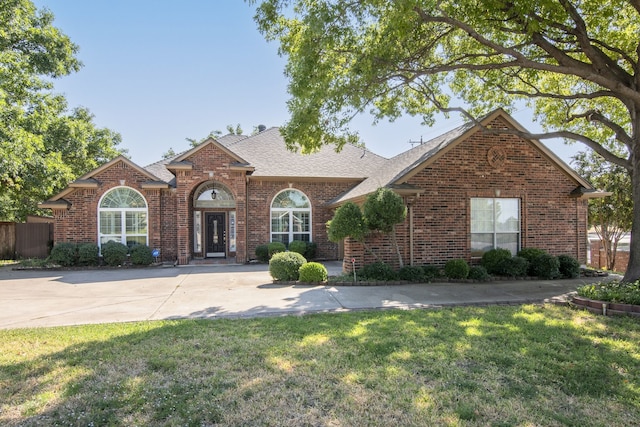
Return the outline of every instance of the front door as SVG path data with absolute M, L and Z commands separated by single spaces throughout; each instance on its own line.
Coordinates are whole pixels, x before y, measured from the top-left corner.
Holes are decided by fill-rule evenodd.
M 226 257 L 226 238 L 225 215 L 224 213 L 205 213 L 206 223 L 206 257 Z

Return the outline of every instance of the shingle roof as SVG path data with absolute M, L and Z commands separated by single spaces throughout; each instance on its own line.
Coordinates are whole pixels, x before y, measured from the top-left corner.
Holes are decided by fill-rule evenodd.
M 377 188 L 389 186 L 396 183 L 404 176 L 426 161 L 434 155 L 456 140 L 469 130 L 473 128 L 473 123 L 468 123 L 461 126 L 398 155 L 386 161 L 384 168 L 377 168 L 372 175 L 346 193 L 331 202 L 331 204 L 338 204 L 345 201 L 359 198 L 375 191 Z
M 306 155 L 291 151 L 286 148 L 285 142 L 278 128 L 274 127 L 237 142 L 227 147 L 255 167 L 252 177 L 298 177 L 347 178 L 364 179 L 388 160 L 363 148 L 352 145 L 345 145 L 341 152 L 337 153 L 333 146 L 325 146 L 318 152 Z

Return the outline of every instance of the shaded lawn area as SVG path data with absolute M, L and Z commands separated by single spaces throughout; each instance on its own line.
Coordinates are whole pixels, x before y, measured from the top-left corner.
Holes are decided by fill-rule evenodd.
M 629 318 L 607 318 L 564 307 L 527 305 L 404 311 L 395 310 L 236 320 L 185 320 L 0 331 L 0 425 L 123 425 L 198 426 L 223 425 L 300 426 L 416 426 L 435 425 L 458 426 L 633 426 L 640 421 L 640 321 Z

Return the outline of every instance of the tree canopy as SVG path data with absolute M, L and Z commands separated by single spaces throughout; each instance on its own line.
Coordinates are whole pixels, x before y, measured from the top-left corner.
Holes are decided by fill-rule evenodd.
M 640 1 L 636 0 L 539 0 L 399 0 L 395 1 L 365 0 L 355 2 L 348 0 L 263 0 L 258 7 L 256 17 L 259 28 L 268 40 L 279 40 L 281 53 L 288 58 L 285 72 L 290 80 L 288 106 L 292 117 L 282 128 L 285 139 L 290 146 L 298 144 L 306 151 L 314 151 L 324 144 L 342 144 L 358 140 L 357 134 L 349 129 L 349 120 L 362 113 L 371 113 L 376 120 L 397 118 L 405 114 L 421 116 L 425 125 L 433 124 L 436 112 L 458 112 L 471 121 L 498 107 L 508 110 L 524 105 L 531 107 L 544 129 L 543 134 L 521 134 L 534 139 L 558 138 L 582 142 L 606 160 L 627 169 L 632 175 L 634 214 L 630 264 L 624 280 L 640 279 L 640 87 Z
M 106 128 L 97 128 L 93 122 L 93 115 L 85 108 L 77 108 L 70 111 L 64 97 L 53 93 L 53 79 L 67 75 L 80 69 L 81 64 L 76 57 L 78 47 L 53 24 L 53 15 L 47 11 L 40 11 L 28 0 L 7 0 L 0 3 L 0 91 L 0 220 L 19 220 L 32 213 L 37 213 L 37 204 L 64 188 L 70 181 L 122 153 L 116 147 L 120 141 L 120 135 Z

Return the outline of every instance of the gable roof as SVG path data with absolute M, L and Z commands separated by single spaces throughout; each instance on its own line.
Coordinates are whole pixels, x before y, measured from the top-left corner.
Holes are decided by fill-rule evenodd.
M 498 109 L 479 120 L 479 124 L 469 122 L 394 157 L 388 160 L 384 167 L 379 169 L 373 174 L 349 191 L 330 202 L 329 205 L 333 206 L 338 205 L 350 200 L 360 200 L 380 187 L 398 188 L 406 185 L 406 181 L 432 163 L 447 151 L 470 136 L 474 132 L 489 124 L 498 117 L 502 118 L 514 129 L 521 132 L 528 132 L 521 125 L 502 109 Z M 538 140 L 526 139 L 562 170 L 575 180 L 578 186 L 592 191 L 593 187 L 543 144 Z

